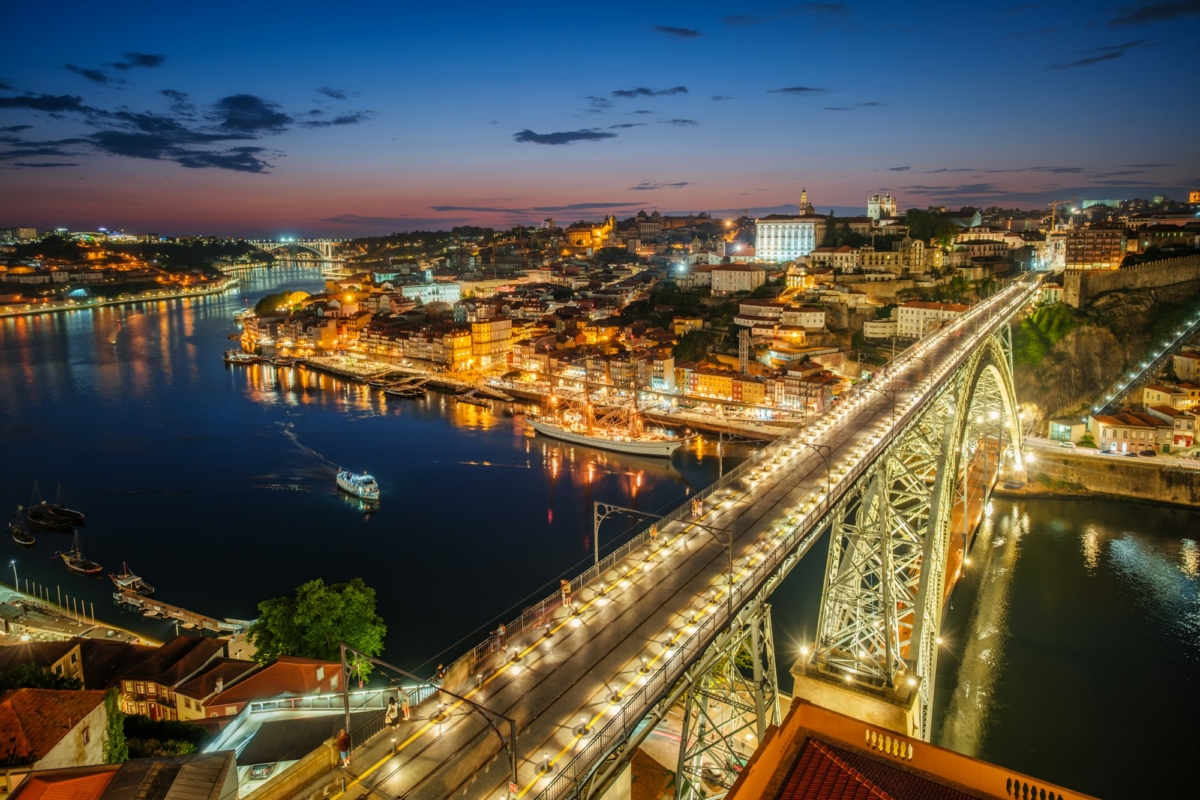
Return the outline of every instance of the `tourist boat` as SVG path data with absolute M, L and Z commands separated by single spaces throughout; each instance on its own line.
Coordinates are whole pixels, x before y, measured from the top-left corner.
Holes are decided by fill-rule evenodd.
M 16 544 L 25 547 L 31 547 L 36 544 L 36 540 L 32 532 L 30 532 L 23 516 L 18 513 L 14 517 L 14 521 L 9 523 L 9 528 L 13 539 Z
M 259 356 L 238 350 L 229 350 L 224 353 L 223 359 L 226 364 L 243 365 L 248 365 L 261 363 L 263 359 Z
M 119 590 L 145 596 L 152 596 L 155 592 L 155 588 L 140 577 L 130 571 L 127 564 L 123 561 L 121 574 L 109 574 L 110 578 Z
M 424 387 L 405 386 L 399 387 L 391 387 L 383 389 L 383 393 L 388 396 L 410 399 L 425 396 L 427 391 Z
M 72 549 L 59 554 L 67 567 L 74 572 L 90 575 L 98 574 L 103 571 L 102 565 L 86 557 L 83 552 L 78 532 L 75 533 Z
M 340 469 L 337 474 L 336 481 L 339 489 L 357 497 L 368 500 L 378 500 L 380 496 L 380 491 L 377 483 L 373 476 L 365 473 L 358 474 L 352 473 L 347 470 Z

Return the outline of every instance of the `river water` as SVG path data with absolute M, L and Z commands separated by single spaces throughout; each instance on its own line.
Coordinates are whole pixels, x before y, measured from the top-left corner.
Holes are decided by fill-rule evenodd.
M 0 321 L 0 491 L 9 508 L 28 501 L 35 479 L 48 497 L 60 481 L 88 518 L 84 547 L 111 572 L 124 562 L 159 588 L 158 598 L 216 617 L 254 618 L 257 604 L 317 577 L 333 583 L 359 576 L 378 591 L 379 610 L 388 625 L 386 660 L 423 671 L 481 640 L 495 623 L 555 589 L 559 577 L 578 573 L 592 558 L 591 503 L 602 500 L 654 513 L 669 509 L 718 476 L 713 444 L 701 441 L 668 460 L 641 459 L 566 445 L 537 436 L 498 405 L 495 414 L 433 392 L 424 400 L 390 400 L 369 389 L 298 370 L 223 365 L 234 313 L 271 291 L 320 289 L 324 283 L 313 266 L 285 265 L 249 275 L 233 294 Z M 1197 605 L 1199 515 L 1183 511 L 1108 503 L 998 500 L 946 620 L 946 646 L 938 671 L 935 742 L 1103 797 L 1143 797 L 1142 788 L 1184 781 L 1184 751 L 1195 736 L 1168 736 L 1200 677 L 1200 610 Z M 19 579 L 94 606 L 96 616 L 162 640 L 174 627 L 113 608 L 109 580 L 71 575 L 53 554 L 69 545 L 68 537 L 42 533 L 34 550 L 23 550 L 6 537 L 0 547 L 15 563 Z M 813 638 L 826 548 L 818 544 L 772 597 L 778 664 L 784 690 L 800 644 Z M 370 518 L 332 485 L 336 465 L 373 472 L 382 486 L 383 504 Z M 637 525 L 615 518 L 601 528 L 602 554 L 622 542 Z M 726 469 L 748 452 L 727 446 Z

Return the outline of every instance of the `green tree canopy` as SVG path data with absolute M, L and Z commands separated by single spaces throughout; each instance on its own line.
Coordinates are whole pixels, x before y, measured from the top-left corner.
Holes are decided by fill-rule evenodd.
M 265 296 L 258 301 L 254 308 L 255 315 L 260 315 L 269 313 L 278 309 L 286 304 L 292 294 L 289 290 L 284 292 Z
M 706 357 L 711 348 L 719 341 L 719 334 L 712 331 L 700 330 L 686 333 L 673 348 L 673 356 L 677 362 L 697 361 Z
M 82 682 L 77 678 L 55 675 L 47 669 L 41 666 L 33 664 L 22 664 L 0 673 L 0 692 L 21 688 L 30 688 L 60 690 L 77 690 L 83 688 Z
M 339 645 L 343 642 L 361 652 L 374 656 L 382 652 L 386 626 L 376 610 L 376 591 L 365 584 L 360 577 L 346 583 L 327 585 L 320 578 L 299 586 L 294 597 L 269 599 L 259 604 L 259 618 L 249 630 L 249 636 L 256 649 L 254 660 L 264 664 L 281 655 L 287 655 L 334 661 L 340 660 Z M 357 671 L 360 677 L 369 673 L 369 666 L 363 665 Z

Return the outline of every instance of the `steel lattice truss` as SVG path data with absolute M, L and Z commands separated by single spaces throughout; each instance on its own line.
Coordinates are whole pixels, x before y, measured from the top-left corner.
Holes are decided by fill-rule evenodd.
M 720 798 L 729 789 L 770 725 L 780 723 L 778 688 L 769 605 L 761 603 L 750 616 L 739 617 L 740 624 L 730 636 L 714 644 L 704 670 L 693 675 L 684 700 L 684 714 L 677 775 L 677 797 L 681 800 L 696 798 Z
M 917 687 L 919 735 L 928 737 L 952 521 L 957 506 L 963 518 L 970 466 L 990 457 L 994 471 L 1006 437 L 1019 453 L 1020 425 L 1012 386 L 1011 349 L 1006 327 L 986 341 L 930 401 L 831 512 L 831 537 L 814 664 L 821 672 L 872 690 L 895 690 L 906 685 Z

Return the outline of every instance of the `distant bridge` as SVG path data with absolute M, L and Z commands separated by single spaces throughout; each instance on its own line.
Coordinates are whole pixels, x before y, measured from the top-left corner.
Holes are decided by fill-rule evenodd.
M 249 240 L 248 243 L 266 252 L 275 252 L 283 250 L 298 251 L 304 251 L 315 255 L 324 261 L 339 261 L 344 260 L 339 254 L 339 248 L 349 240 L 342 239 L 310 239 L 288 238 L 284 237 L 276 240 Z
M 511 797 L 544 800 L 598 798 L 623 770 L 646 736 L 682 707 L 677 798 L 723 797 L 780 711 L 769 596 L 825 533 L 830 534 L 818 629 L 797 668 L 796 695 L 907 735 L 929 739 L 941 627 L 949 593 L 966 560 L 970 539 L 1001 473 L 1023 470 L 1020 422 L 1013 386 L 1009 321 L 1035 299 L 1040 284 L 1029 275 L 930 335 L 891 365 L 887 374 L 845 393 L 833 411 L 772 443 L 665 517 L 630 512 L 655 524 L 571 582 L 571 603 L 556 595 L 540 602 L 445 670 L 443 685 L 464 699 L 419 712 L 401 728 L 364 744 L 356 777 L 338 797 L 405 796 L 414 800 Z M 501 735 L 489 716 L 472 711 L 465 700 L 512 722 L 512 735 Z M 597 508 L 596 528 L 614 507 Z

